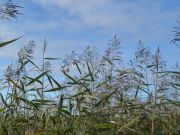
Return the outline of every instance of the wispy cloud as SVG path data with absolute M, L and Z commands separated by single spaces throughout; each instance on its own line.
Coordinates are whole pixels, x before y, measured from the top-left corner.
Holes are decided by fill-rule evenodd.
M 18 20 L 0 22 L 1 29 L 0 32 L 0 39 L 4 40 L 14 38 L 26 34 L 21 40 L 15 43 L 17 47 L 11 46 L 3 49 L 6 50 L 0 52 L 1 59 L 9 59 L 16 58 L 18 50 L 30 40 L 35 40 L 37 44 L 37 50 L 41 50 L 43 46 L 43 40 L 46 34 L 48 41 L 48 48 L 47 56 L 61 57 L 65 54 L 74 50 L 81 50 L 88 45 L 94 45 L 102 50 L 104 48 L 105 42 L 116 33 L 121 40 L 126 43 L 126 50 L 135 50 L 136 41 L 140 39 L 147 43 L 153 44 L 154 43 L 160 43 L 164 44 L 171 35 L 172 27 L 175 26 L 177 17 L 180 13 L 180 0 L 165 0 L 157 0 L 159 1 L 149 0 L 144 1 L 142 0 L 32 0 L 30 1 L 23 1 L 24 8 L 22 12 L 25 15 L 19 16 Z M 167 49 L 167 43 L 163 50 Z M 35 55 L 41 55 L 40 53 Z M 176 56 L 179 53 L 175 53 Z
M 180 9 L 176 7 L 177 5 L 173 7 L 175 9 L 166 9 L 166 6 L 172 2 L 168 0 L 164 4 L 162 0 L 158 1 L 149 0 L 145 1 L 139 0 L 125 0 L 85 0 L 87 1 L 79 0 L 75 0 L 77 1 L 71 0 L 32 0 L 37 3 L 38 3 L 47 8 L 52 8 L 56 7 L 58 9 L 64 10 L 68 15 L 64 18 L 59 21 L 65 21 L 64 25 L 68 26 L 69 30 L 71 28 L 88 29 L 86 28 L 96 29 L 97 32 L 111 33 L 119 33 L 119 31 L 125 32 L 131 34 L 137 38 L 142 38 L 146 39 L 147 37 L 152 39 L 156 39 L 162 38 L 165 34 L 167 29 L 167 23 L 171 21 L 176 19 L 180 11 Z M 57 12 L 58 15 L 62 13 Z

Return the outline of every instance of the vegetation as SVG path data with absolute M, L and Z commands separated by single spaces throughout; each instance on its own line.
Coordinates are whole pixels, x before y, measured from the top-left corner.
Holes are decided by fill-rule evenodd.
M 81 54 L 76 54 L 74 51 L 63 60 L 56 58 L 46 58 L 47 42 L 45 38 L 42 60 L 42 64 L 37 64 L 33 56 L 33 52 L 35 45 L 35 41 L 31 41 L 23 48 L 19 50 L 17 64 L 8 66 L 0 84 L 0 135 L 151 135 L 180 135 L 180 85 L 180 69 L 178 63 L 173 69 L 168 69 L 165 61 L 161 56 L 160 48 L 158 47 L 155 53 L 152 52 L 140 42 L 137 50 L 134 55 L 134 58 L 125 65 L 122 64 L 123 61 L 121 55 L 120 42 L 116 36 L 109 42 L 108 50 L 105 50 L 103 56 L 99 54 L 96 48 L 87 47 Z M 0 47 L 2 47 L 17 40 L 17 39 L 6 42 L 0 43 Z M 171 42 L 178 44 L 178 37 Z M 54 64 L 54 60 L 60 62 L 60 65 Z M 176 31 L 176 36 L 179 36 L 178 31 Z
M 22 13 L 19 12 L 19 8 L 23 8 L 20 6 L 18 6 L 12 3 L 12 0 L 1 0 L 0 3 L 0 20 L 8 19 L 8 20 L 12 18 L 16 18 L 17 16 L 18 15 Z M 0 48 L 5 46 L 9 44 L 14 42 L 20 38 L 22 37 L 17 38 L 12 40 L 11 40 L 3 42 L 0 43 Z
M 19 10 L 17 9 L 21 8 L 23 8 L 12 3 L 12 0 L 1 0 L 0 5 L 0 19 L 5 19 L 16 18 L 18 14 L 20 14 Z
M 38 65 L 34 62 L 33 55 L 33 49 L 35 45 L 34 41 L 30 41 L 28 45 L 21 49 L 18 54 L 19 57 L 16 66 L 10 65 L 2 79 L 0 88 L 3 94 L 0 94 L 1 98 L 0 134 L 14 135 L 29 134 L 48 134 L 52 135 L 71 134 L 76 134 L 80 135 L 89 134 L 134 134 L 148 134 L 163 134 L 175 135 L 180 133 L 180 123 L 179 81 L 180 77 L 178 64 L 172 72 L 166 68 L 166 62 L 162 59 L 159 46 L 154 54 L 140 42 L 140 44 L 135 54 L 135 59 L 130 61 L 128 65 L 123 68 L 122 63 L 119 40 L 115 37 L 109 42 L 109 47 L 102 56 L 98 54 L 97 49 L 88 47 L 79 55 L 74 52 L 66 57 L 58 68 L 57 66 L 58 71 L 52 69 L 51 61 L 61 61 L 56 58 L 46 58 L 45 53 L 48 41 L 44 41 L 43 59 L 42 65 Z M 59 79 L 60 77 L 65 79 Z

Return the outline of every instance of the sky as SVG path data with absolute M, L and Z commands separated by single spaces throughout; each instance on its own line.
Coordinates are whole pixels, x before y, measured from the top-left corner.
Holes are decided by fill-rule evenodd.
M 159 45 L 161 49 L 162 55 L 169 65 L 175 65 L 180 57 L 180 50 L 175 46 L 169 43 L 173 37 L 173 27 L 177 26 L 177 22 L 180 18 L 180 0 L 14 0 L 14 3 L 23 7 L 20 11 L 23 15 L 19 15 L 17 19 L 15 19 L 0 21 L 0 39 L 4 41 L 24 35 L 20 40 L 0 50 L 0 71 L 4 71 L 8 65 L 16 61 L 18 50 L 25 45 L 31 40 L 35 41 L 36 45 L 35 58 L 40 59 L 42 55 L 43 42 L 46 36 L 48 44 L 46 55 L 48 57 L 54 57 L 63 58 L 67 54 L 73 51 L 81 51 L 88 46 L 94 46 L 101 52 L 107 47 L 108 41 L 112 39 L 116 35 L 121 42 L 122 56 L 125 61 L 127 61 L 133 57 L 134 52 L 137 48 L 138 42 L 140 40 L 147 46 L 154 51 Z

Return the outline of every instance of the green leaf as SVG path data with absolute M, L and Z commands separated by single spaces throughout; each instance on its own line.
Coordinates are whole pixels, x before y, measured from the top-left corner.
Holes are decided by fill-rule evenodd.
M 114 127 L 114 125 L 110 123 L 101 123 L 99 124 L 95 124 L 95 128 L 99 130 L 105 131 L 110 130 Z
M 133 125 L 139 120 L 140 116 L 139 114 L 138 116 L 133 119 L 128 123 L 124 125 L 120 128 L 118 130 L 116 133 L 117 134 L 121 132 L 122 130 L 123 132 L 123 129 L 127 128 Z
M 45 72 L 34 78 L 32 78 L 32 80 L 26 85 L 28 86 L 35 82 L 39 82 L 39 79 L 48 73 L 48 71 Z
M 80 74 L 82 74 L 82 73 L 78 64 L 76 60 L 74 60 L 76 66 Z
M 87 64 L 88 70 L 91 77 L 91 80 L 94 81 L 94 78 L 92 72 L 90 68 L 90 66 L 88 62 L 86 62 Z
M 72 77 L 63 70 L 62 71 L 64 75 L 75 83 L 78 81 Z
M 174 101 L 169 99 L 165 99 L 168 101 L 172 104 L 173 104 L 180 107 L 180 102 L 178 101 Z
M 53 77 L 49 75 L 49 78 L 53 80 L 52 81 L 60 88 L 64 88 L 60 85 L 61 84 L 57 82 Z
M 0 48 L 12 43 L 16 41 L 22 37 L 21 35 L 21 37 L 11 40 L 5 42 L 1 42 L 0 44 Z
M 68 86 L 64 86 L 64 87 L 53 88 L 45 91 L 46 92 L 53 92 L 62 90 Z
M 54 103 L 54 101 L 50 100 L 38 99 L 34 100 L 32 100 L 32 102 L 42 105 L 47 105 L 49 103 Z
M 172 130 L 169 134 L 169 135 L 173 135 L 175 133 L 179 133 L 180 129 L 180 124 L 178 125 L 177 126 L 177 127 Z
M 38 110 L 38 105 L 34 103 L 33 102 L 28 100 L 24 98 L 18 97 L 19 99 L 30 106 L 36 108 L 34 109 Z
M 43 59 L 50 60 L 60 60 L 60 58 L 45 58 Z
M 9 106 L 5 100 L 4 99 L 2 94 L 0 92 L 0 96 L 3 104 L 8 108 L 9 108 Z

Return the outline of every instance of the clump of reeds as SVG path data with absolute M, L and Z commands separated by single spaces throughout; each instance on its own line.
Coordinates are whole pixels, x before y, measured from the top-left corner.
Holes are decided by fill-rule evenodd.
M 140 42 L 140 44 L 135 54 L 135 58 L 130 61 L 128 65 L 122 65 L 122 60 L 120 48 L 120 43 L 116 36 L 110 42 L 107 50 L 105 50 L 104 55 L 100 55 L 95 48 L 88 47 L 79 55 L 74 52 L 66 57 L 57 68 L 58 72 L 51 69 L 52 61 L 61 61 L 56 58 L 46 58 L 47 41 L 45 39 L 41 66 L 35 63 L 33 57 L 33 50 L 35 43 L 31 40 L 18 54 L 19 58 L 16 65 L 9 66 L 2 81 L 1 90 L 4 94 L 0 94 L 1 99 L 0 110 L 0 134 L 5 135 L 64 135 L 122 135 L 176 135 L 180 134 L 180 115 L 179 88 L 180 74 L 179 67 L 177 64 L 176 69 L 172 70 L 167 69 L 165 60 L 161 57 L 160 48 L 158 47 L 155 53 L 152 52 Z

